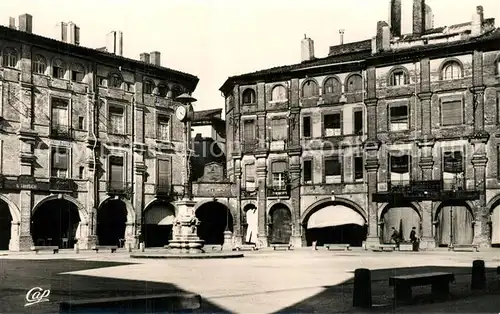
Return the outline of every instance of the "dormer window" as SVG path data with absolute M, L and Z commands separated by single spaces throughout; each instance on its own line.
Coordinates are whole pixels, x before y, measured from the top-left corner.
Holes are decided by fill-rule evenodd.
M 64 79 L 65 73 L 66 71 L 64 62 L 60 59 L 54 59 L 52 67 L 52 75 L 54 78 L 63 79 Z
M 110 82 L 109 87 L 116 88 L 121 88 L 123 80 L 119 74 L 111 74 L 110 78 Z
M 17 65 L 18 58 L 17 57 L 17 52 L 15 49 L 11 48 L 5 48 L 3 52 L 3 56 L 2 63 L 3 67 L 15 68 Z
M 302 88 L 302 96 L 307 98 L 308 97 L 314 97 L 319 95 L 319 92 L 317 83 L 314 81 L 310 80 L 306 82 L 305 82 Z
M 449 61 L 443 66 L 442 71 L 442 79 L 445 80 L 453 80 L 461 78 L 463 75 L 462 70 L 462 66 L 456 61 Z
M 402 69 L 397 69 L 393 71 L 392 71 L 389 78 L 389 86 L 400 86 L 407 85 L 409 82 L 407 73 Z
M 276 102 L 285 101 L 287 100 L 287 92 L 285 87 L 281 85 L 276 85 L 272 90 L 271 100 Z
M 143 94 L 152 94 L 154 87 L 154 83 L 150 81 L 144 81 L 143 84 Z
M 255 93 L 253 89 L 247 88 L 249 89 L 245 89 L 242 94 L 242 100 L 243 104 L 251 104 L 255 103 Z

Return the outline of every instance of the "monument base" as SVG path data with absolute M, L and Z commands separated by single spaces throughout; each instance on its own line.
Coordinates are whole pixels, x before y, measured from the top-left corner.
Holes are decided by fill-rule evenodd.
M 170 252 L 174 254 L 181 254 L 204 253 L 203 249 L 204 241 L 197 236 L 197 227 L 199 224 L 199 220 L 195 217 L 194 209 L 196 202 L 191 200 L 181 200 L 176 202 L 176 204 L 178 211 L 177 217 L 174 222 L 172 240 L 169 241 L 168 247 Z

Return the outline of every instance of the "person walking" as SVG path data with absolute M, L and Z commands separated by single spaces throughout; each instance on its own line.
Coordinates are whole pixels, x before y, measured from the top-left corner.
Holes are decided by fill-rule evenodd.
M 419 251 L 419 240 L 416 233 L 416 227 L 413 227 L 410 233 L 410 240 L 412 244 L 412 250 L 415 251 Z

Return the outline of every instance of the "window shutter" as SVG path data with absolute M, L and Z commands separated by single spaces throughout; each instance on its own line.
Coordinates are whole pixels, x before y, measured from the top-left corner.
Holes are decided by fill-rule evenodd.
M 255 140 L 254 131 L 254 121 L 252 120 L 245 120 L 244 125 L 244 140 L 250 142 Z
M 287 120 L 282 118 L 283 119 L 273 119 L 272 122 L 272 140 L 285 140 L 287 137 Z
M 171 165 L 170 160 L 158 159 L 158 184 L 162 186 L 163 187 L 169 186 L 171 182 Z
M 455 101 L 452 101 L 442 102 L 441 107 L 442 125 L 458 125 L 462 124 L 462 102 L 459 100 Z
M 52 150 L 52 167 L 56 169 L 67 170 L 68 168 L 68 152 L 66 149 L 62 148 L 57 148 Z
M 121 186 L 123 182 L 124 178 L 123 173 L 123 158 L 119 157 L 112 156 L 110 159 L 110 181 L 112 184 L 114 183 Z

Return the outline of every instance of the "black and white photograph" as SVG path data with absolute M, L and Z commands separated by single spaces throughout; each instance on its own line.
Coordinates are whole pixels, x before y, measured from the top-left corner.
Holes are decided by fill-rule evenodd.
M 236 0 L 19 0 L 3 2 L 0 12 L 0 313 L 500 313 L 500 2 L 496 0 Z

